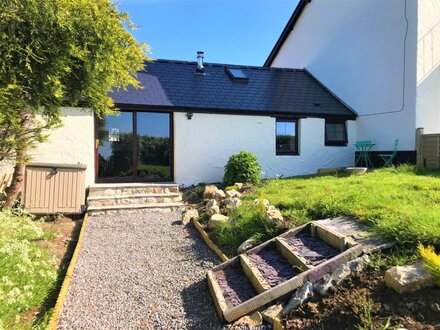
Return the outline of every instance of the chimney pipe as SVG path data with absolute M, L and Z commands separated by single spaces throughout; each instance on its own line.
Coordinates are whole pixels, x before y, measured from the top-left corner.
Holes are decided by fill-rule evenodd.
M 204 52 L 202 51 L 198 51 L 197 54 L 197 66 L 196 73 L 204 73 L 205 71 L 203 64 L 204 54 Z

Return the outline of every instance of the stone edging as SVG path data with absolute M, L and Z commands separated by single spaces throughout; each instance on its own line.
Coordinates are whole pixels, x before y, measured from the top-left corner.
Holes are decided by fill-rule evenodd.
M 61 314 L 62 309 L 70 284 L 71 280 L 82 243 L 86 226 L 88 222 L 88 214 L 86 213 L 83 220 L 77 243 L 72 256 L 59 293 L 50 321 L 47 328 L 49 330 L 56 330 L 59 318 Z
M 229 259 L 221 250 L 210 238 L 198 220 L 193 220 L 193 222 L 196 228 L 199 232 L 207 246 L 212 250 L 218 255 L 222 262 L 228 261 Z

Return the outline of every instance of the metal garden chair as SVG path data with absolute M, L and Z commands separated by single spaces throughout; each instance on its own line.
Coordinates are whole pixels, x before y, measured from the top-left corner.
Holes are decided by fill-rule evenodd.
M 381 154 L 377 155 L 384 161 L 384 167 L 387 167 L 392 165 L 393 161 L 396 156 L 398 150 L 399 140 L 400 139 L 395 139 L 393 153 L 389 154 Z

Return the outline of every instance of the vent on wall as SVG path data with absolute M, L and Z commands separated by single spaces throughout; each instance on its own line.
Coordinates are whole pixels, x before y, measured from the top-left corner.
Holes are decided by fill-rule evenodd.
M 228 75 L 232 80 L 243 81 L 248 81 L 249 79 L 241 69 L 233 68 L 226 68 L 225 70 Z

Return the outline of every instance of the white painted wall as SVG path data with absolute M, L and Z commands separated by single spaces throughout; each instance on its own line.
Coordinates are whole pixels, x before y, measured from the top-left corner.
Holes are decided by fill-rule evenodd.
M 418 0 L 418 25 L 417 48 L 417 110 L 416 125 L 425 129 L 425 133 L 436 133 L 440 132 L 440 0 Z
M 86 175 L 86 187 L 94 183 L 94 117 L 92 113 L 86 109 L 76 108 L 64 108 L 61 110 L 63 126 L 53 131 L 50 135 L 47 141 L 41 144 L 31 153 L 33 162 L 71 164 L 83 164 L 87 166 Z
M 347 126 L 349 143 L 347 147 L 324 147 L 324 119 L 300 119 L 299 134 L 300 156 L 275 156 L 275 118 L 260 116 L 227 115 L 194 113 L 193 118 L 188 120 L 185 113 L 174 113 L 175 181 L 180 184 L 188 185 L 203 182 L 218 182 L 222 180 L 225 165 L 229 157 L 241 150 L 251 151 L 256 155 L 263 168 L 264 177 L 288 176 L 303 175 L 316 173 L 318 168 L 329 167 L 352 166 L 354 162 L 354 145 L 356 133 L 356 125 L 354 121 L 348 121 Z
M 357 120 L 357 139 L 362 140 L 371 139 L 376 145 L 375 150 L 392 150 L 395 137 L 400 139 L 400 150 L 415 150 L 416 54 L 417 14 L 417 1 L 406 0 L 406 13 L 409 23 L 406 43 L 405 74 L 405 96 L 403 109 L 404 41 L 406 26 L 405 15 L 405 0 L 312 0 L 305 8 L 297 23 L 282 47 L 272 65 L 277 67 L 306 68 L 331 90 L 361 115 Z M 373 115 L 382 112 L 400 111 L 381 115 Z

